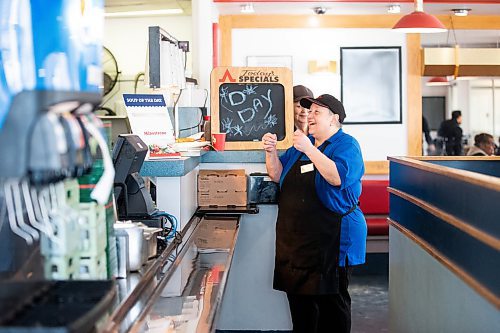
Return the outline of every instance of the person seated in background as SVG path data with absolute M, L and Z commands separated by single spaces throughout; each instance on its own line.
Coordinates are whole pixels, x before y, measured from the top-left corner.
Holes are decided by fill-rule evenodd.
M 451 156 L 457 156 L 462 155 L 462 130 L 460 126 L 462 120 L 462 116 L 461 111 L 457 110 L 452 112 L 452 118 L 442 122 L 438 131 L 438 135 L 444 138 L 445 144 L 446 155 Z
M 474 146 L 471 147 L 467 153 L 467 156 L 490 156 L 494 154 L 495 150 L 495 145 L 494 140 L 492 135 L 485 133 L 479 133 L 474 138 Z
M 496 145 L 495 154 L 496 156 L 500 156 L 500 136 L 499 139 L 499 145 Z
M 305 108 L 300 105 L 300 100 L 305 97 L 314 98 L 312 91 L 308 88 L 302 85 L 297 85 L 293 87 L 294 114 L 294 124 L 295 130 L 300 129 L 303 133 L 308 134 L 307 125 L 308 120 L 307 119 L 309 110 Z

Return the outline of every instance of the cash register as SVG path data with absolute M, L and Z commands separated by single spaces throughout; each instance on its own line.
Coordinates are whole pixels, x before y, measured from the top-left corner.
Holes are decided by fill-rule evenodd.
M 112 153 L 112 158 L 115 169 L 114 192 L 118 216 L 119 220 L 131 220 L 135 222 L 141 222 L 149 227 L 164 227 L 166 213 L 156 209 L 151 196 L 145 185 L 144 179 L 138 174 L 146 157 L 148 150 L 148 146 L 143 142 L 139 136 L 132 134 L 119 134 Z

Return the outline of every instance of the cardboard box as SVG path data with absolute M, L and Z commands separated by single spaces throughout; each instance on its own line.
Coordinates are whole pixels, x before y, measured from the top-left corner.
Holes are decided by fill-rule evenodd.
M 247 206 L 247 192 L 226 191 L 222 192 L 216 191 L 206 192 L 198 191 L 198 205 L 201 206 Z
M 200 170 L 198 177 L 198 191 L 204 192 L 223 191 L 247 192 L 247 181 L 245 171 L 244 169 L 236 169 L 234 170 Z
M 198 227 L 194 238 L 196 246 L 200 249 L 211 249 L 215 250 L 231 248 L 237 224 L 236 220 L 203 220 Z
M 198 177 L 198 206 L 246 206 L 247 202 L 247 178 L 244 169 L 237 169 L 235 170 L 200 170 Z

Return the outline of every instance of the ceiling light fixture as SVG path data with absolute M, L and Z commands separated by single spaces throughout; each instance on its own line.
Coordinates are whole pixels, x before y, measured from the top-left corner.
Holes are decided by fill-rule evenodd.
M 446 77 L 434 77 L 430 79 L 426 82 L 427 87 L 428 86 L 447 86 L 451 85 L 451 84 Z
M 324 15 L 326 13 L 327 9 L 328 8 L 322 7 L 316 7 L 314 8 L 313 9 L 314 13 L 318 15 Z
M 401 8 L 399 4 L 394 4 L 389 6 L 387 11 L 389 12 L 387 13 L 393 14 L 397 14 L 401 12 Z
M 433 15 L 427 14 L 423 11 L 423 0 L 415 0 L 415 10 L 410 14 L 403 16 L 396 24 L 393 29 L 406 33 L 432 33 L 445 32 L 446 30 L 445 26 Z
M 254 8 L 252 3 L 249 3 L 241 5 L 240 10 L 241 13 L 245 14 L 249 14 L 254 13 Z
M 465 8 L 462 8 L 458 9 L 454 9 L 450 10 L 454 13 L 455 16 L 467 16 L 471 9 Z
M 104 14 L 105 17 L 122 17 L 143 16 L 150 16 L 167 15 L 182 14 L 183 10 L 179 8 L 174 8 L 176 9 L 167 9 L 155 10 L 133 11 L 113 12 L 109 12 Z

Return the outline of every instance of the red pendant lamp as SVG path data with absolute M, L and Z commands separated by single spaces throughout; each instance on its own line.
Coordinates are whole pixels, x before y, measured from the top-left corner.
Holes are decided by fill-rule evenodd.
M 451 84 L 446 77 L 434 77 L 430 79 L 426 82 L 427 87 L 428 86 L 448 86 Z
M 433 15 L 427 14 L 423 11 L 423 0 L 415 0 L 415 11 L 402 17 L 396 24 L 393 29 L 406 33 L 432 33 L 445 32 L 446 30 L 445 26 Z

